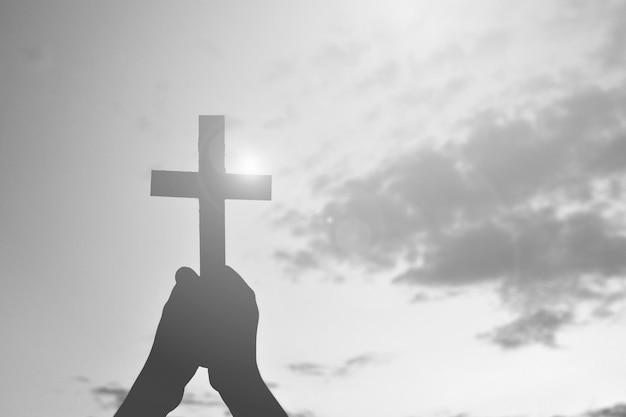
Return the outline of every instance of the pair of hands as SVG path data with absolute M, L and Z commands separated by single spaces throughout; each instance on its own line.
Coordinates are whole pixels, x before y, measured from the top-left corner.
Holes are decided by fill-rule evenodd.
M 115 417 L 164 416 L 180 403 L 185 386 L 195 373 L 198 366 L 207 368 L 211 385 L 218 391 L 235 417 L 283 417 L 287 416 L 264 383 L 259 373 L 256 361 L 256 338 L 259 314 L 254 293 L 239 274 L 228 266 L 212 271 L 210 278 L 200 277 L 190 268 L 180 268 L 176 274 L 176 282 L 169 299 L 165 304 L 152 349 L 144 367 Z

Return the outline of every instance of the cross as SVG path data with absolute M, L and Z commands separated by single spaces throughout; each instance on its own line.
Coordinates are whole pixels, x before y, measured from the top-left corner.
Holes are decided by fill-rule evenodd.
M 225 265 L 225 199 L 271 200 L 271 175 L 226 174 L 224 165 L 225 153 L 225 116 L 214 116 L 200 115 L 199 120 L 199 168 L 197 172 L 163 171 L 153 170 L 151 181 L 151 196 L 198 198 L 199 202 L 200 256 L 200 276 Z

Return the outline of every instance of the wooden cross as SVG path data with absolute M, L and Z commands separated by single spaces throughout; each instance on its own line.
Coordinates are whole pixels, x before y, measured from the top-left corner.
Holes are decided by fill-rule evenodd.
M 225 199 L 271 200 L 271 175 L 256 175 L 226 174 L 224 165 L 225 153 L 225 116 L 212 116 L 200 115 L 199 120 L 199 172 L 152 171 L 151 186 L 151 196 L 198 198 L 199 202 L 200 256 L 200 276 L 225 265 Z

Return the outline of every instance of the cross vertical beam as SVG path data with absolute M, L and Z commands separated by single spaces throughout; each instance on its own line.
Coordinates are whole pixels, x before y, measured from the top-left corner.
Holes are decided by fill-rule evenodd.
M 254 175 L 226 174 L 225 169 L 225 116 L 199 116 L 199 167 L 198 172 L 152 171 L 151 196 L 158 196 L 197 198 L 199 202 L 200 256 L 200 276 L 225 265 L 225 199 L 271 200 L 271 175 Z
M 200 185 L 199 206 L 200 251 L 200 271 L 210 271 L 215 266 L 225 266 L 225 197 L 223 179 L 225 175 L 225 120 L 223 116 L 199 116 L 199 139 L 198 143 L 199 157 L 199 172 Z

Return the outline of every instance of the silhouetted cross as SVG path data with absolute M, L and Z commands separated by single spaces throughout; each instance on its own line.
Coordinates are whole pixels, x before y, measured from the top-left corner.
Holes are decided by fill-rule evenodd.
M 200 257 L 200 275 L 207 274 L 216 267 L 225 266 L 225 199 L 271 200 L 271 175 L 256 175 L 226 174 L 224 165 L 225 149 L 224 135 L 225 131 L 225 116 L 199 116 L 199 172 L 152 171 L 151 188 L 151 196 L 182 197 L 199 199 Z

